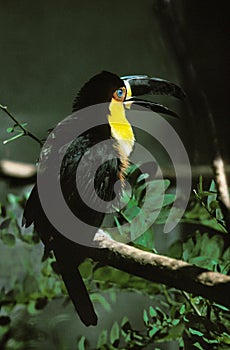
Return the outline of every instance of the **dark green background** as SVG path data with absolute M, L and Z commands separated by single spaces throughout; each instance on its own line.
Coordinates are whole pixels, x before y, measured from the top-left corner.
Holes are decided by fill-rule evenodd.
M 203 163 L 211 159 L 211 151 L 208 122 L 199 105 L 192 97 L 195 89 L 204 91 L 207 96 L 210 109 L 214 115 L 225 156 L 227 157 L 229 145 L 228 130 L 229 123 L 228 112 L 228 84 L 229 56 L 228 21 L 227 1 L 202 1 L 180 0 L 168 2 L 163 0 L 127 1 L 114 2 L 101 0 L 97 1 L 68 1 L 53 0 L 32 2 L 27 0 L 15 1 L 6 1 L 0 0 L 0 103 L 8 105 L 9 109 L 23 122 L 29 122 L 29 128 L 43 138 L 46 130 L 70 113 L 72 101 L 80 87 L 94 74 L 104 69 L 112 71 L 120 75 L 139 73 L 162 77 L 180 84 L 184 87 L 188 95 L 185 104 L 178 104 L 172 99 L 167 99 L 167 105 L 175 109 L 180 107 L 181 121 L 174 123 L 187 148 L 192 162 Z M 30 162 L 34 162 L 39 151 L 32 140 L 19 141 L 0 148 L 0 157 Z M 0 139 L 2 140 L 8 136 L 4 131 L 10 123 L 6 116 L 0 113 L 1 130 Z M 165 21 L 167 7 L 170 2 L 175 12 L 175 23 L 171 24 Z M 197 79 L 194 86 L 189 86 L 188 73 L 189 63 L 194 68 Z M 178 47 L 184 46 L 189 62 L 185 63 L 183 57 L 178 57 Z M 176 26 L 180 32 L 176 46 L 171 35 Z M 191 113 L 191 104 L 196 108 Z

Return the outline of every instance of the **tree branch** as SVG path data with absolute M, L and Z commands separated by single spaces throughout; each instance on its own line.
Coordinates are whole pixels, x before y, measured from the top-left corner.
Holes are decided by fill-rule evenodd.
M 226 169 L 224 165 L 223 159 L 219 156 L 217 155 L 213 161 L 213 168 L 215 179 L 216 185 L 220 199 L 221 207 L 226 223 L 227 228 L 230 230 L 230 199 L 227 181 L 226 174 Z
M 24 127 L 21 123 L 19 123 L 17 119 L 8 111 L 7 106 L 2 106 L 4 105 L 0 104 L 0 110 L 4 111 L 11 119 L 15 124 L 15 126 L 18 126 L 22 131 L 22 135 L 28 136 L 32 138 L 34 140 L 41 146 L 43 145 L 42 141 L 36 136 L 31 132 Z M 19 135 L 20 137 L 20 134 Z M 16 136 L 17 138 L 17 135 Z
M 89 253 L 91 258 L 102 263 L 126 272 L 143 278 L 153 282 L 160 283 L 206 298 L 221 304 L 227 307 L 230 307 L 230 277 L 219 273 L 210 271 L 206 269 L 192 265 L 186 262 L 147 252 L 122 243 L 117 242 L 108 237 L 100 230 L 95 237 L 95 244 L 99 249 L 94 249 Z
M 18 162 L 10 160 L 0 160 L 0 177 L 1 175 L 8 178 L 13 178 L 25 180 L 32 179 L 36 176 L 36 170 L 37 170 L 35 165 L 21 162 Z
M 32 177 L 36 174 L 36 167 L 34 164 L 15 161 L 11 160 L 3 159 L 0 162 L 0 175 L 8 177 L 16 178 L 25 179 Z M 204 165 L 192 166 L 192 176 L 194 181 L 198 181 L 197 180 L 202 173 L 202 177 L 210 179 L 213 178 L 213 172 L 211 167 L 207 165 L 203 164 Z M 170 179 L 170 181 L 176 181 L 175 174 L 175 170 L 169 167 L 163 167 L 160 171 L 164 174 L 164 178 Z M 186 178 L 191 175 L 190 174 L 185 167 L 179 165 L 179 177 Z M 230 166 L 228 165 L 225 167 L 226 171 L 226 175 L 230 180 Z M 162 175 L 158 170 L 156 174 L 156 179 L 162 177 Z

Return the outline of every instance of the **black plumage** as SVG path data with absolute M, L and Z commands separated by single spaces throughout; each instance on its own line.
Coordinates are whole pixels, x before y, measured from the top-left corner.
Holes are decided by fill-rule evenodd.
M 52 131 L 43 148 L 40 157 L 39 174 L 47 179 L 51 178 L 50 187 L 52 182 L 60 184 L 63 196 L 71 212 L 80 220 L 90 225 L 90 230 L 83 232 L 76 227 L 74 241 L 69 239 L 50 222 L 41 204 L 40 195 L 38 188 L 39 183 L 35 185 L 26 204 L 23 221 L 27 228 L 34 222 L 34 226 L 45 246 L 45 255 L 53 251 L 62 277 L 70 297 L 81 320 L 87 326 L 97 324 L 97 316 L 77 266 L 89 255 L 89 249 L 95 249 L 92 244 L 95 233 L 101 227 L 105 214 L 109 209 L 114 199 L 119 200 L 127 168 L 129 164 L 129 155 L 133 148 L 135 139 L 131 126 L 126 118 L 124 106 L 130 108 L 134 105 L 144 105 L 151 110 L 175 116 L 175 113 L 165 107 L 153 102 L 132 99 L 132 86 L 137 95 L 145 93 L 153 93 L 170 95 L 180 98 L 184 98 L 184 92 L 176 85 L 160 79 L 143 76 L 128 76 L 121 79 L 115 74 L 104 71 L 89 80 L 80 90 L 73 104 L 73 115 L 61 123 L 61 128 L 56 128 Z M 58 211 L 58 203 L 54 201 L 51 205 L 58 215 L 62 216 L 62 212 Z M 93 127 L 89 127 L 91 120 L 95 122 Z M 49 187 L 47 183 L 47 197 L 49 194 Z M 75 127 L 83 131 L 79 134 Z M 84 245 L 79 243 L 84 241 Z
M 61 130 L 63 135 L 61 144 L 55 144 L 55 129 L 51 141 L 40 156 L 43 160 L 43 168 L 52 152 L 52 162 L 49 162 L 45 172 L 57 173 L 57 181 L 60 172 L 60 181 L 63 195 L 71 211 L 81 220 L 93 226 L 92 231 L 85 241 L 92 244 L 93 237 L 104 218 L 103 210 L 97 202 L 97 197 L 95 193 L 104 201 L 108 202 L 115 197 L 114 184 L 120 178 L 119 174 L 121 170 L 119 156 L 116 145 L 116 140 L 109 144 L 103 143 L 99 149 L 95 150 L 91 147 L 111 138 L 110 127 L 105 116 L 109 113 L 109 103 L 112 98 L 114 91 L 124 85 L 123 81 L 114 74 L 107 72 L 102 72 L 87 82 L 77 95 L 73 105 L 73 112 L 94 104 L 103 103 L 97 112 L 96 116 L 89 113 L 79 113 L 76 117 L 79 123 L 83 123 L 87 126 L 87 118 L 97 118 L 99 126 L 87 130 L 71 142 L 66 149 L 65 144 L 65 136 L 67 140 L 72 123 L 67 121 Z M 39 234 L 45 246 L 46 252 L 53 250 L 62 277 L 70 297 L 84 325 L 96 325 L 97 317 L 85 286 L 77 267 L 87 256 L 88 249 L 93 249 L 86 246 L 80 245 L 69 240 L 56 230 L 49 221 L 40 203 L 37 186 L 35 185 L 27 202 L 24 213 L 24 222 L 27 227 L 34 223 L 34 228 Z M 76 187 L 76 170 L 83 155 L 86 155 L 82 167 L 82 171 L 78 174 L 77 181 L 84 190 L 86 196 L 97 210 L 89 208 L 82 199 Z M 63 156 L 63 152 L 65 153 L 62 163 L 61 169 L 55 169 L 57 157 Z M 95 192 L 88 189 L 91 181 L 94 181 Z M 93 173 L 96 165 L 101 164 L 94 178 Z M 83 235 L 84 231 L 75 233 Z M 111 159 L 107 160 L 109 155 Z

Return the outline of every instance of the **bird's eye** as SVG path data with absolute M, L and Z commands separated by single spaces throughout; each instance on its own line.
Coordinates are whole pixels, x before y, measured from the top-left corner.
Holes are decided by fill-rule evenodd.
M 120 101 L 124 101 L 126 95 L 126 91 L 125 87 L 120 87 L 122 88 L 117 89 L 114 94 L 113 96 L 116 100 Z
M 117 91 L 117 95 L 120 99 L 122 97 L 124 93 L 122 89 L 118 89 Z

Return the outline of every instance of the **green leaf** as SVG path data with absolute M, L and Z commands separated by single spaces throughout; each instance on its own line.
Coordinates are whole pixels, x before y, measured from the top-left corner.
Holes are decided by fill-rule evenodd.
M 144 173 L 140 175 L 137 180 L 137 183 L 141 182 L 141 181 L 146 179 L 150 176 L 149 175 L 148 173 Z
M 25 127 L 29 124 L 27 123 L 22 123 L 21 126 L 23 127 Z
M 99 267 L 94 273 L 94 281 L 98 283 L 101 283 L 100 287 L 103 288 L 111 288 L 111 285 L 119 285 L 120 287 L 127 288 L 127 285 L 129 285 L 130 276 L 128 273 L 121 271 L 113 269 L 115 268 L 109 267 Z
M 125 215 L 125 219 L 126 218 L 128 222 L 130 222 L 140 213 L 141 209 L 139 207 L 135 205 L 135 206 L 130 207 L 123 211 L 121 212 Z
M 216 339 L 209 339 L 205 337 L 203 337 L 203 340 L 210 344 L 217 344 L 220 342 Z
M 98 293 L 92 293 L 91 295 L 91 299 L 98 302 L 103 306 L 105 310 L 109 312 L 110 310 L 111 312 L 111 307 L 109 303 L 103 295 Z
M 170 209 L 166 207 L 164 207 L 160 212 L 155 221 L 155 224 L 165 224 L 167 220 L 169 215 Z
M 222 305 L 215 303 L 213 303 L 213 307 L 214 306 L 220 309 L 228 312 L 229 310 L 230 312 L 230 309 Z
M 149 319 L 147 311 L 144 309 L 143 312 L 143 320 L 146 326 L 147 325 L 148 327 L 149 323 Z
M 214 193 L 210 195 L 209 195 L 207 199 L 207 206 L 210 210 L 211 208 L 210 206 L 213 201 L 216 201 L 217 197 L 216 189 L 216 185 L 214 180 L 212 180 L 209 190 L 210 191 Z
M 224 252 L 222 256 L 223 261 L 225 261 L 229 262 L 230 260 L 230 245 Z
M 176 326 L 177 325 L 180 323 L 180 319 L 173 319 L 172 321 L 172 325 Z
M 38 276 L 36 274 L 32 275 L 33 274 L 27 274 L 24 279 L 23 284 L 23 291 L 25 296 L 28 296 L 34 292 L 38 290 L 39 290 L 39 281 L 37 280 Z
M 190 263 L 204 268 L 211 269 L 212 269 L 215 264 L 216 266 L 217 261 L 212 259 L 212 258 L 205 256 L 196 256 L 198 257 L 193 257 L 189 259 L 189 261 Z
M 179 311 L 180 315 L 183 315 L 185 312 L 185 308 L 186 310 L 185 305 L 186 304 L 182 304 L 182 306 L 181 306 Z
M 202 350 L 206 350 L 200 345 L 201 344 L 197 342 L 192 345 L 195 346 L 197 349 Z
M 219 339 L 220 341 L 226 344 L 230 345 L 230 335 L 225 332 L 224 332 Z
M 30 300 L 27 306 L 27 310 L 29 314 L 34 315 L 35 315 L 39 312 L 38 311 L 36 308 L 35 303 L 36 305 L 35 300 Z
M 103 345 L 106 345 L 107 344 L 108 332 L 105 328 L 100 334 L 97 342 L 97 349 L 101 349 Z
M 219 208 L 219 202 L 216 200 L 212 200 L 214 201 L 211 201 L 210 205 L 210 209 L 211 211 L 215 210 Z
M 14 132 L 14 127 L 9 127 L 6 129 L 7 133 L 11 133 Z
M 192 239 L 193 238 L 189 238 L 183 245 L 183 260 L 188 261 L 191 256 L 193 256 L 194 252 L 194 249 L 195 245 Z M 195 255 L 197 255 L 196 253 Z
M 144 185 L 140 185 L 135 189 L 134 194 L 134 196 L 137 201 L 138 205 L 140 201 L 141 202 L 142 202 L 141 199 L 143 199 L 145 191 L 146 191 L 146 184 L 142 184 Z
M 165 194 L 164 196 L 164 200 L 162 206 L 162 207 L 170 205 L 173 203 L 174 203 L 175 199 L 175 195 L 173 194 Z
M 85 336 L 82 336 L 79 342 L 78 343 L 78 350 L 85 350 L 85 343 L 86 339 Z
M 153 318 L 157 317 L 157 313 L 153 307 L 151 305 L 149 308 L 149 313 L 152 318 Z
M 142 210 L 142 212 L 131 222 L 130 227 L 131 240 L 134 241 L 145 232 L 147 231 L 154 221 L 154 212 L 149 214 Z
M 191 328 L 191 327 L 188 329 L 191 334 L 201 337 L 205 334 L 197 330 Z
M 118 347 L 119 343 L 119 336 L 120 332 L 119 330 L 119 326 L 117 322 L 115 322 L 112 327 L 112 328 L 110 332 L 110 341 L 112 345 L 116 348 Z
M 182 337 L 185 327 L 185 324 L 181 322 L 181 323 L 179 322 L 178 324 L 174 326 L 169 329 L 169 335 L 174 339 L 178 339 L 176 338 Z
M 160 180 L 155 180 L 148 182 L 147 183 L 147 190 L 154 198 L 154 196 L 158 197 L 158 195 L 164 193 L 166 190 L 170 185 L 170 181 L 168 179 L 162 180 L 158 179 Z
M 144 233 L 142 235 L 135 239 L 134 243 L 138 245 L 140 245 L 150 250 L 154 250 L 155 248 L 154 236 L 154 232 L 153 232 L 152 228 L 150 228 Z
M 10 204 L 14 205 L 20 202 L 21 198 L 20 197 L 15 195 L 11 193 L 8 193 L 7 196 L 7 200 Z
M 168 253 L 170 257 L 177 259 L 181 259 L 183 254 L 183 245 L 181 241 L 176 241 L 176 242 L 172 244 L 169 248 Z
M 221 208 L 217 208 L 216 211 L 216 219 L 223 222 L 224 225 L 224 218 Z
M 207 256 L 213 259 L 213 260 L 217 260 L 219 259 L 221 255 L 223 250 L 224 244 L 223 240 L 218 236 L 217 235 L 210 238 L 208 234 L 209 233 L 206 233 L 202 235 L 201 244 L 200 255 L 203 256 Z
M 15 245 L 16 240 L 14 235 L 10 233 L 6 233 L 2 235 L 2 240 L 5 245 L 11 246 L 11 247 Z
M 148 333 L 150 338 L 151 338 L 159 331 L 159 327 L 155 326 L 153 326 L 149 331 Z
M 81 274 L 81 275 L 84 279 L 89 278 L 91 275 L 92 277 L 93 266 L 91 261 L 90 260 L 86 260 L 79 266 L 79 270 Z

